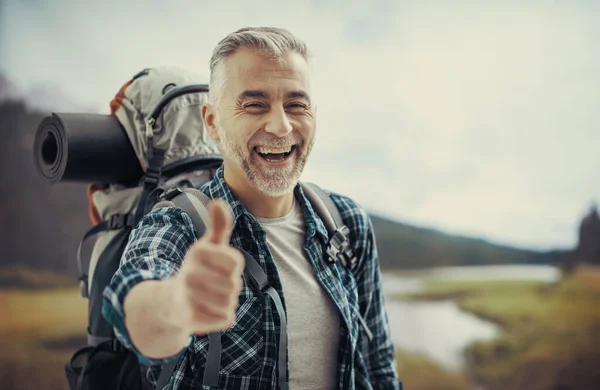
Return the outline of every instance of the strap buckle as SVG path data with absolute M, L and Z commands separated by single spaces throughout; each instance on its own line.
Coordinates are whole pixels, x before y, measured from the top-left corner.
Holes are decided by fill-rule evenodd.
M 109 228 L 112 230 L 121 229 L 127 227 L 132 227 L 134 220 L 134 215 L 130 214 L 114 214 L 110 216 L 109 224 Z
M 330 238 L 326 248 L 326 252 L 329 257 L 329 263 L 333 263 L 338 259 L 345 267 L 348 266 L 348 262 L 352 262 L 353 258 L 353 254 L 350 245 L 349 234 L 350 232 L 348 226 L 342 226 L 337 229 Z
M 120 229 L 124 227 L 125 223 L 125 215 L 121 214 L 113 214 L 112 216 L 111 214 L 109 225 L 111 229 Z
M 146 169 L 144 183 L 146 188 L 154 189 L 159 183 L 163 164 L 165 151 L 164 149 L 152 148 L 152 135 L 148 139 L 148 154 L 149 158 L 148 162 L 148 166 Z
M 116 338 L 112 338 L 114 339 L 111 339 L 111 348 L 113 352 L 119 353 L 125 350 L 126 349 Z
M 146 170 L 146 174 L 144 182 L 145 185 L 154 188 L 159 183 L 160 175 L 161 174 L 160 170 L 154 169 L 150 167 Z
M 79 278 L 78 277 L 80 289 L 80 293 L 83 298 L 89 298 L 88 289 L 88 279 L 87 275 L 84 275 Z

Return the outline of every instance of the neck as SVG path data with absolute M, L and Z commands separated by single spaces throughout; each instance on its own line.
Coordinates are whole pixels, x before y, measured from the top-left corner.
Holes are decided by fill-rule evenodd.
M 273 197 L 266 194 L 255 188 L 241 172 L 233 172 L 237 167 L 231 169 L 231 164 L 224 164 L 224 180 L 234 195 L 244 206 L 250 213 L 256 217 L 265 218 L 278 218 L 287 215 L 293 206 L 293 200 L 294 196 L 293 191 L 280 196 Z

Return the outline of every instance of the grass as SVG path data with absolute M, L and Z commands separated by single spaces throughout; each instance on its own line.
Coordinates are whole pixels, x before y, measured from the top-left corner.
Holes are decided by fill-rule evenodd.
M 396 298 L 422 300 L 455 299 L 462 309 L 500 325 L 504 332 L 493 341 L 475 343 L 467 349 L 468 370 L 475 383 L 483 384 L 489 390 L 501 389 L 526 390 L 583 389 L 598 388 L 600 380 L 596 367 L 600 367 L 600 312 L 597 307 L 600 300 L 600 289 L 581 276 L 564 280 L 553 286 L 535 282 L 508 281 L 490 282 L 431 282 L 424 293 L 397 296 Z
M 68 390 L 64 371 L 64 367 L 76 349 L 84 343 L 85 329 L 87 322 L 87 301 L 80 297 L 78 288 L 70 280 L 70 287 L 61 287 L 69 284 L 66 279 L 23 269 L 13 271 L 11 275 L 25 281 L 24 288 L 12 288 L 7 282 L 0 291 L 0 305 L 9 314 L 0 320 L 0 382 L 3 388 L 14 390 L 44 389 Z M 397 350 L 398 369 L 406 388 L 412 390 L 468 390 L 467 383 L 464 373 L 449 372 L 423 355 Z M 2 274 L 5 281 L 10 279 L 3 270 Z
M 426 356 L 402 350 L 397 348 L 396 353 L 398 373 L 405 389 L 410 390 L 466 390 L 470 389 L 468 380 L 466 374 L 462 372 L 455 372 L 447 370 L 434 362 Z
M 484 385 L 486 390 L 506 389 L 517 390 L 533 390 L 586 389 L 599 388 L 600 379 L 596 373 L 600 363 L 600 312 L 597 308 L 600 297 L 600 284 L 595 280 L 579 275 L 551 287 L 537 282 L 431 282 L 422 294 L 397 296 L 403 299 L 456 299 L 461 308 L 501 325 L 503 332 L 496 340 L 472 344 L 467 350 L 468 366 L 465 372 L 448 371 L 423 355 L 397 350 L 398 371 L 407 390 L 470 390 L 470 379 Z M 0 305 L 7 314 L 0 317 L 0 381 L 2 388 L 17 390 L 43 388 L 67 390 L 64 366 L 77 348 L 83 344 L 87 319 L 87 301 L 80 297 L 78 288 L 72 282 L 33 273 L 19 273 L 23 278 L 44 283 L 44 290 L 32 281 L 27 289 L 18 289 L 5 286 L 0 292 Z
M 76 349 L 84 343 L 87 323 L 87 301 L 80 297 L 78 287 L 41 290 L 22 290 L 10 289 L 0 290 L 0 305 L 7 314 L 0 321 L 0 378 L 3 388 L 14 390 L 37 389 L 67 389 L 64 367 Z
M 0 320 L 0 378 L 4 388 L 14 390 L 39 389 L 67 390 L 64 367 L 76 349 L 84 342 L 87 310 L 87 302 L 80 297 L 78 287 L 41 290 L 22 290 L 10 289 L 0 290 L 0 306 L 8 310 L 8 316 Z M 463 374 L 447 371 L 422 355 L 398 350 L 398 370 L 407 389 L 414 390 L 468 390 L 467 383 Z
M 0 288 L 5 289 L 14 289 L 41 290 L 59 288 L 66 288 L 74 286 L 76 283 L 75 277 L 66 276 L 32 269 L 27 267 L 19 266 L 0 266 Z

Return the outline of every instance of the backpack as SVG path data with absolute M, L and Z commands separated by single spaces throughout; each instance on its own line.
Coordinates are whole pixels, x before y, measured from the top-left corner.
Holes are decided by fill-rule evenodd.
M 145 68 L 125 83 L 110 103 L 111 114 L 122 128 L 140 164 L 143 175 L 140 180 L 133 183 L 93 183 L 88 186 L 89 212 L 93 227 L 84 235 L 77 252 L 77 262 L 81 294 L 88 302 L 87 345 L 76 351 L 65 367 L 66 374 L 70 389 L 136 389 L 151 388 L 136 357 L 118 342 L 112 327 L 101 315 L 103 292 L 117 270 L 131 230 L 156 203 L 161 192 L 174 187 L 198 187 L 212 179 L 215 171 L 223 160 L 218 143 L 211 139 L 204 130 L 201 114 L 201 105 L 208 100 L 208 86 L 201 83 L 199 77 L 185 70 L 173 67 Z M 83 244 L 90 238 L 95 238 L 91 253 L 85 266 L 82 254 Z
M 213 179 L 215 170 L 220 166 L 223 160 L 218 143 L 212 140 L 204 131 L 200 107 L 208 99 L 208 87 L 187 71 L 178 68 L 162 67 L 145 69 L 137 74 L 123 86 L 111 102 L 111 114 L 117 118 L 127 135 L 144 171 L 142 179 L 130 186 L 119 183 L 96 183 L 88 187 L 90 217 L 94 225 L 83 237 L 77 253 L 77 260 L 81 293 L 88 301 L 88 344 L 76 351 L 64 368 L 71 390 L 96 389 L 154 389 L 143 373 L 148 368 L 141 365 L 134 354 L 119 343 L 111 325 L 101 316 L 103 292 L 117 270 L 131 231 L 148 211 L 167 205 L 180 207 L 189 215 L 200 235 L 205 231 L 208 199 L 198 188 Z M 312 183 L 301 183 L 305 194 L 328 230 L 329 242 L 324 251 L 329 262 L 338 261 L 353 270 L 356 265 L 349 239 L 349 230 L 343 223 L 340 213 L 327 192 Z M 220 361 L 220 334 L 209 334 L 209 356 L 204 375 L 204 385 L 216 387 Z M 282 318 L 283 312 L 277 293 L 266 284 L 267 278 L 258 264 L 249 254 L 243 252 L 246 259 L 246 271 L 260 290 L 273 298 Z M 179 358 L 162 367 L 156 388 L 162 389 L 166 386 Z M 87 266 L 83 265 L 82 254 L 83 242 L 92 237 L 96 238 Z M 279 363 L 282 388 L 286 388 L 285 364 Z M 372 335 L 363 319 L 359 316 L 368 338 Z M 285 332 L 281 332 L 282 337 L 280 347 L 285 351 Z

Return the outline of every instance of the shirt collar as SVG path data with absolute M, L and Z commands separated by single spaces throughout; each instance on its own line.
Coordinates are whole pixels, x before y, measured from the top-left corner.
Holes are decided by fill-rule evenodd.
M 231 209 L 233 218 L 233 226 L 236 226 L 238 219 L 243 215 L 252 216 L 241 202 L 234 195 L 224 179 L 223 167 L 222 165 L 216 170 L 214 179 L 206 184 L 203 190 L 211 199 L 220 198 L 225 200 L 229 205 Z M 317 234 L 326 244 L 328 237 L 327 231 L 324 224 L 317 214 L 304 193 L 300 184 L 298 182 L 294 189 L 294 194 L 301 207 L 305 220 L 307 240 Z

